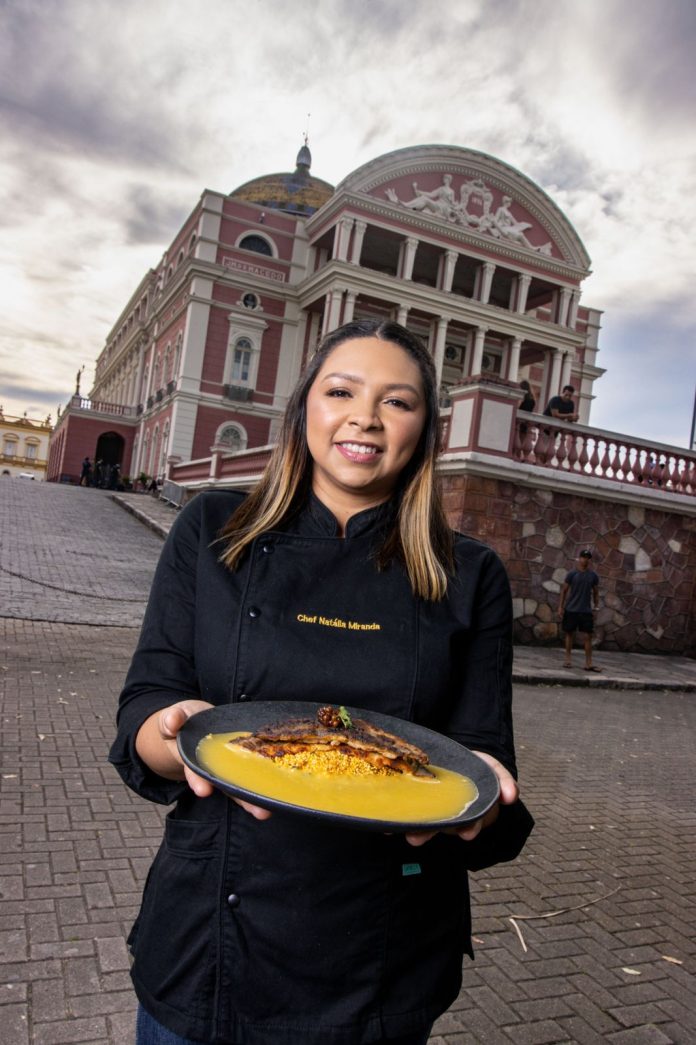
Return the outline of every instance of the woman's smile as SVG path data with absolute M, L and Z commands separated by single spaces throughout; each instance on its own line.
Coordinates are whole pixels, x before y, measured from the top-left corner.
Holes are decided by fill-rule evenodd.
M 354 442 L 343 442 L 335 444 L 340 452 L 348 459 L 357 463 L 366 462 L 373 462 L 377 456 L 382 452 L 380 448 L 374 445 Z

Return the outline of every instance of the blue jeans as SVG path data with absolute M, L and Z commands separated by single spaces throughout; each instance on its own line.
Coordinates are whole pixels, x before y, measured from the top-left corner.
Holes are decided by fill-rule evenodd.
M 187 1038 L 182 1037 L 162 1026 L 139 1005 L 137 1016 L 136 1039 L 135 1045 L 206 1045 Z M 375 1045 L 427 1045 L 429 1031 L 402 1036 L 396 1039 L 383 1039 L 381 1043 L 375 1043 Z

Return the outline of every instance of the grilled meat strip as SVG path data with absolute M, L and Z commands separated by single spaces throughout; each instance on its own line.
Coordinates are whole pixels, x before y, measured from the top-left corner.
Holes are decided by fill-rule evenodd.
M 421 749 L 397 736 L 361 719 L 353 719 L 350 727 L 325 726 L 309 719 L 296 719 L 259 728 L 252 735 L 230 741 L 230 745 L 236 745 L 270 758 L 310 750 L 336 750 L 362 758 L 376 767 L 417 775 L 432 775 L 426 767 L 429 761 L 427 754 Z

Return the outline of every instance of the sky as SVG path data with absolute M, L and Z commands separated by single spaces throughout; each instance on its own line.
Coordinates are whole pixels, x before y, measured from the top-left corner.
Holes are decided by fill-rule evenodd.
M 689 444 L 696 387 L 696 83 L 692 69 L 696 38 L 696 2 L 687 0 L 326 0 L 0 0 L 0 402 L 6 414 L 43 418 L 70 398 L 78 369 L 85 366 L 81 389 L 88 392 L 106 336 L 147 268 L 154 267 L 205 188 L 226 192 L 265 172 L 292 170 L 307 127 L 315 175 L 335 185 L 361 164 L 397 148 L 434 143 L 478 149 L 513 165 L 541 186 L 570 218 L 592 259 L 592 273 L 583 286 L 583 303 L 604 311 L 597 363 L 608 371 L 595 385 L 592 425 L 676 446 Z

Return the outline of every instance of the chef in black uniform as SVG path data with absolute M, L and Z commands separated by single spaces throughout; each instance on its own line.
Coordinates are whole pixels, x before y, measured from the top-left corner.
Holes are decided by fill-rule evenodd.
M 119 703 L 118 733 L 109 757 L 129 786 L 149 801 L 171 804 L 162 844 L 148 875 L 140 913 L 130 935 L 133 981 L 140 1002 L 136 1045 L 322 1045 L 424 1045 L 433 1022 L 459 994 L 463 954 L 472 955 L 467 873 L 517 856 L 533 824 L 518 796 L 511 714 L 511 598 L 505 570 L 492 549 L 448 529 L 434 480 L 439 437 L 437 381 L 431 357 L 419 339 L 397 324 L 363 319 L 330 333 L 311 359 L 290 400 L 277 449 L 260 483 L 248 497 L 224 490 L 199 494 L 178 516 L 161 554 L 139 642 Z M 272 699 L 312 701 L 369 708 L 434 728 L 476 751 L 499 775 L 500 803 L 480 821 L 450 833 L 383 834 L 352 829 L 231 800 L 182 765 L 175 736 L 189 716 L 212 705 Z

